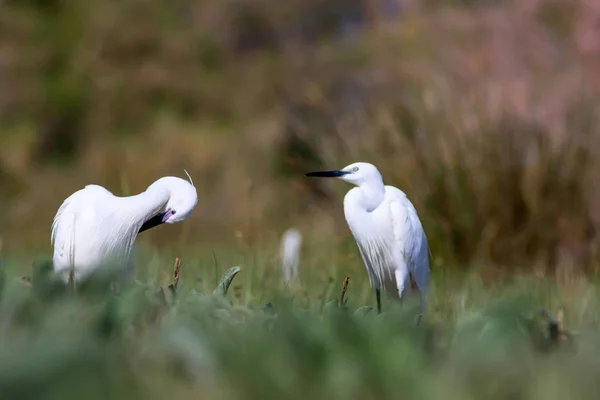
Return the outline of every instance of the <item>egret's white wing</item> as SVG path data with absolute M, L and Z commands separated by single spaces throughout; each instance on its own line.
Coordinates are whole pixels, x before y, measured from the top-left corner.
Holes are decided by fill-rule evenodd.
M 69 269 L 75 261 L 76 244 L 82 240 L 77 240 L 78 236 L 77 232 L 79 227 L 82 233 L 88 231 L 85 225 L 92 224 L 96 220 L 101 220 L 97 214 L 99 208 L 94 206 L 100 202 L 106 202 L 109 197 L 112 197 L 112 193 L 100 186 L 94 185 L 89 185 L 84 188 L 74 193 L 63 201 L 52 223 L 51 243 L 54 247 L 54 255 L 53 259 L 54 269 L 57 271 Z M 87 248 L 91 243 L 86 243 Z
M 427 239 L 415 208 L 403 192 L 393 187 L 395 193 L 393 197 L 390 201 L 390 210 L 392 218 L 393 228 L 395 240 L 401 251 L 408 268 L 420 289 L 425 289 L 429 278 L 429 264 Z

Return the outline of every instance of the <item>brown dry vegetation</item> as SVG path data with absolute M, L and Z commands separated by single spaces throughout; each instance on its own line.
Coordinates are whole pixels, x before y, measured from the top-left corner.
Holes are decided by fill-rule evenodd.
M 48 250 L 50 220 L 63 198 L 86 183 L 101 183 L 116 193 L 137 193 L 159 176 L 190 172 L 200 192 L 200 203 L 190 222 L 147 235 L 154 242 L 181 236 L 176 245 L 222 242 L 256 245 L 276 239 L 282 230 L 292 223 L 314 238 L 326 238 L 334 247 L 349 239 L 340 205 L 345 185 L 308 182 L 302 175 L 307 170 L 342 166 L 353 161 L 371 161 L 379 167 L 387 183 L 401 187 L 413 201 L 423 221 L 437 265 L 533 266 L 541 275 L 555 268 L 595 271 L 598 258 L 600 146 L 600 41 L 598 33 L 600 10 L 595 1 L 539 0 L 492 2 L 406 1 L 402 14 L 388 21 L 370 14 L 370 22 L 353 39 L 335 39 L 330 30 L 337 2 L 328 3 L 333 10 L 312 3 L 292 2 L 283 8 L 276 0 L 216 1 L 43 2 L 0 1 L 0 114 L 3 131 L 0 138 L 2 211 L 0 231 L 5 248 L 18 249 L 26 236 L 32 248 Z

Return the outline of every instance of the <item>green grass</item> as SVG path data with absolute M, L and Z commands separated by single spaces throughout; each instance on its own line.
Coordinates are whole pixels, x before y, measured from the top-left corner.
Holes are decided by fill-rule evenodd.
M 86 398 L 91 399 L 215 398 L 232 399 L 281 398 L 375 399 L 392 398 L 436 399 L 543 399 L 590 398 L 600 389 L 595 375 L 600 357 L 596 288 L 592 283 L 573 281 L 560 285 L 541 278 L 522 277 L 488 287 L 475 274 L 460 277 L 435 274 L 429 295 L 429 310 L 417 325 L 418 300 L 410 296 L 402 305 L 386 299 L 381 316 L 373 310 L 373 295 L 363 296 L 366 277 L 358 264 L 347 267 L 352 274 L 342 302 L 340 279 L 323 278 L 347 271 L 301 269 L 302 283 L 285 288 L 272 266 L 264 269 L 273 277 L 261 285 L 262 270 L 241 265 L 238 274 L 222 265 L 217 268 L 218 275 L 229 272 L 229 285 L 214 279 L 214 266 L 184 259 L 174 292 L 167 288 L 170 282 L 159 275 L 171 269 L 171 261 L 160 257 L 153 274 L 138 266 L 138 277 L 148 275 L 124 287 L 118 296 L 108 289 L 111 268 L 81 285 L 75 295 L 47 276 L 49 263 L 37 263 L 29 286 L 13 274 L 17 266 L 6 267 L 0 300 L 0 392 L 4 398 L 50 399 Z M 557 337 L 552 336 L 552 320 L 559 318 Z M 545 309 L 556 316 L 543 315 Z

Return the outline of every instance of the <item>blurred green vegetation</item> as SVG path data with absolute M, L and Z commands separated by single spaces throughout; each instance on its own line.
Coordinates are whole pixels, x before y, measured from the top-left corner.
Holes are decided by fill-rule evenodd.
M 597 286 L 578 279 L 562 285 L 540 278 L 518 278 L 489 290 L 475 275 L 458 280 L 435 276 L 429 296 L 429 309 L 418 325 L 419 299 L 409 297 L 401 305 L 392 300 L 384 301 L 384 312 L 379 315 L 361 299 L 362 275 L 350 279 L 345 293 L 334 269 L 324 269 L 324 280 L 315 275 L 317 270 L 301 270 L 301 278 L 311 286 L 284 286 L 280 278 L 255 287 L 247 284 L 249 280 L 262 280 L 259 270 L 246 267 L 226 271 L 220 285 L 212 282 L 212 269 L 195 270 L 196 260 L 184 258 L 172 290 L 166 290 L 170 280 L 152 276 L 123 287 L 119 294 L 107 290 L 113 270 L 107 267 L 78 287 L 77 293 L 71 293 L 64 284 L 52 280 L 46 264 L 36 264 L 30 281 L 14 277 L 15 265 L 4 266 L 0 300 L 0 393 L 9 398 L 45 399 L 96 398 L 126 399 L 191 398 L 203 397 L 224 399 L 297 398 L 373 399 L 377 398 L 438 399 L 585 399 L 597 396 L 598 384 L 595 373 L 598 356 L 598 309 Z M 163 273 L 171 269 L 167 258 L 159 259 Z M 193 278 L 197 274 L 204 278 L 200 284 Z

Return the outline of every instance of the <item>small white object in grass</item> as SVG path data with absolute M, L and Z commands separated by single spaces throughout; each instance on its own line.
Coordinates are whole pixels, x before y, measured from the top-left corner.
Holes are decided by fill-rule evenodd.
M 301 245 L 302 243 L 302 235 L 296 228 L 290 228 L 282 235 L 280 254 L 285 282 L 288 283 L 295 279 L 298 280 L 298 269 Z
M 417 284 L 420 293 L 422 310 L 426 307 L 425 296 L 429 280 L 429 251 L 426 235 L 413 205 L 402 191 L 392 186 L 384 185 L 382 176 L 373 164 L 358 162 L 339 170 L 312 172 L 305 174 L 310 177 L 331 177 L 340 179 L 356 186 L 347 193 L 344 199 L 344 211 L 347 222 L 357 244 L 373 285 L 376 290 L 378 312 L 381 311 L 380 291 L 382 287 L 390 294 L 397 293 L 401 299 L 410 285 L 409 273 Z
M 144 231 L 165 223 L 173 223 L 185 220 L 197 205 L 197 193 L 195 187 L 189 181 L 176 177 L 163 177 L 154 182 L 143 192 L 137 195 L 119 198 L 103 187 L 96 185 L 89 185 L 68 197 L 59 208 L 52 225 L 51 242 L 54 248 L 53 263 L 54 271 L 68 283 L 70 269 L 74 269 L 74 280 L 77 282 L 88 276 L 98 267 L 115 263 L 123 268 L 125 273 L 132 272 L 132 253 L 137 234 Z

